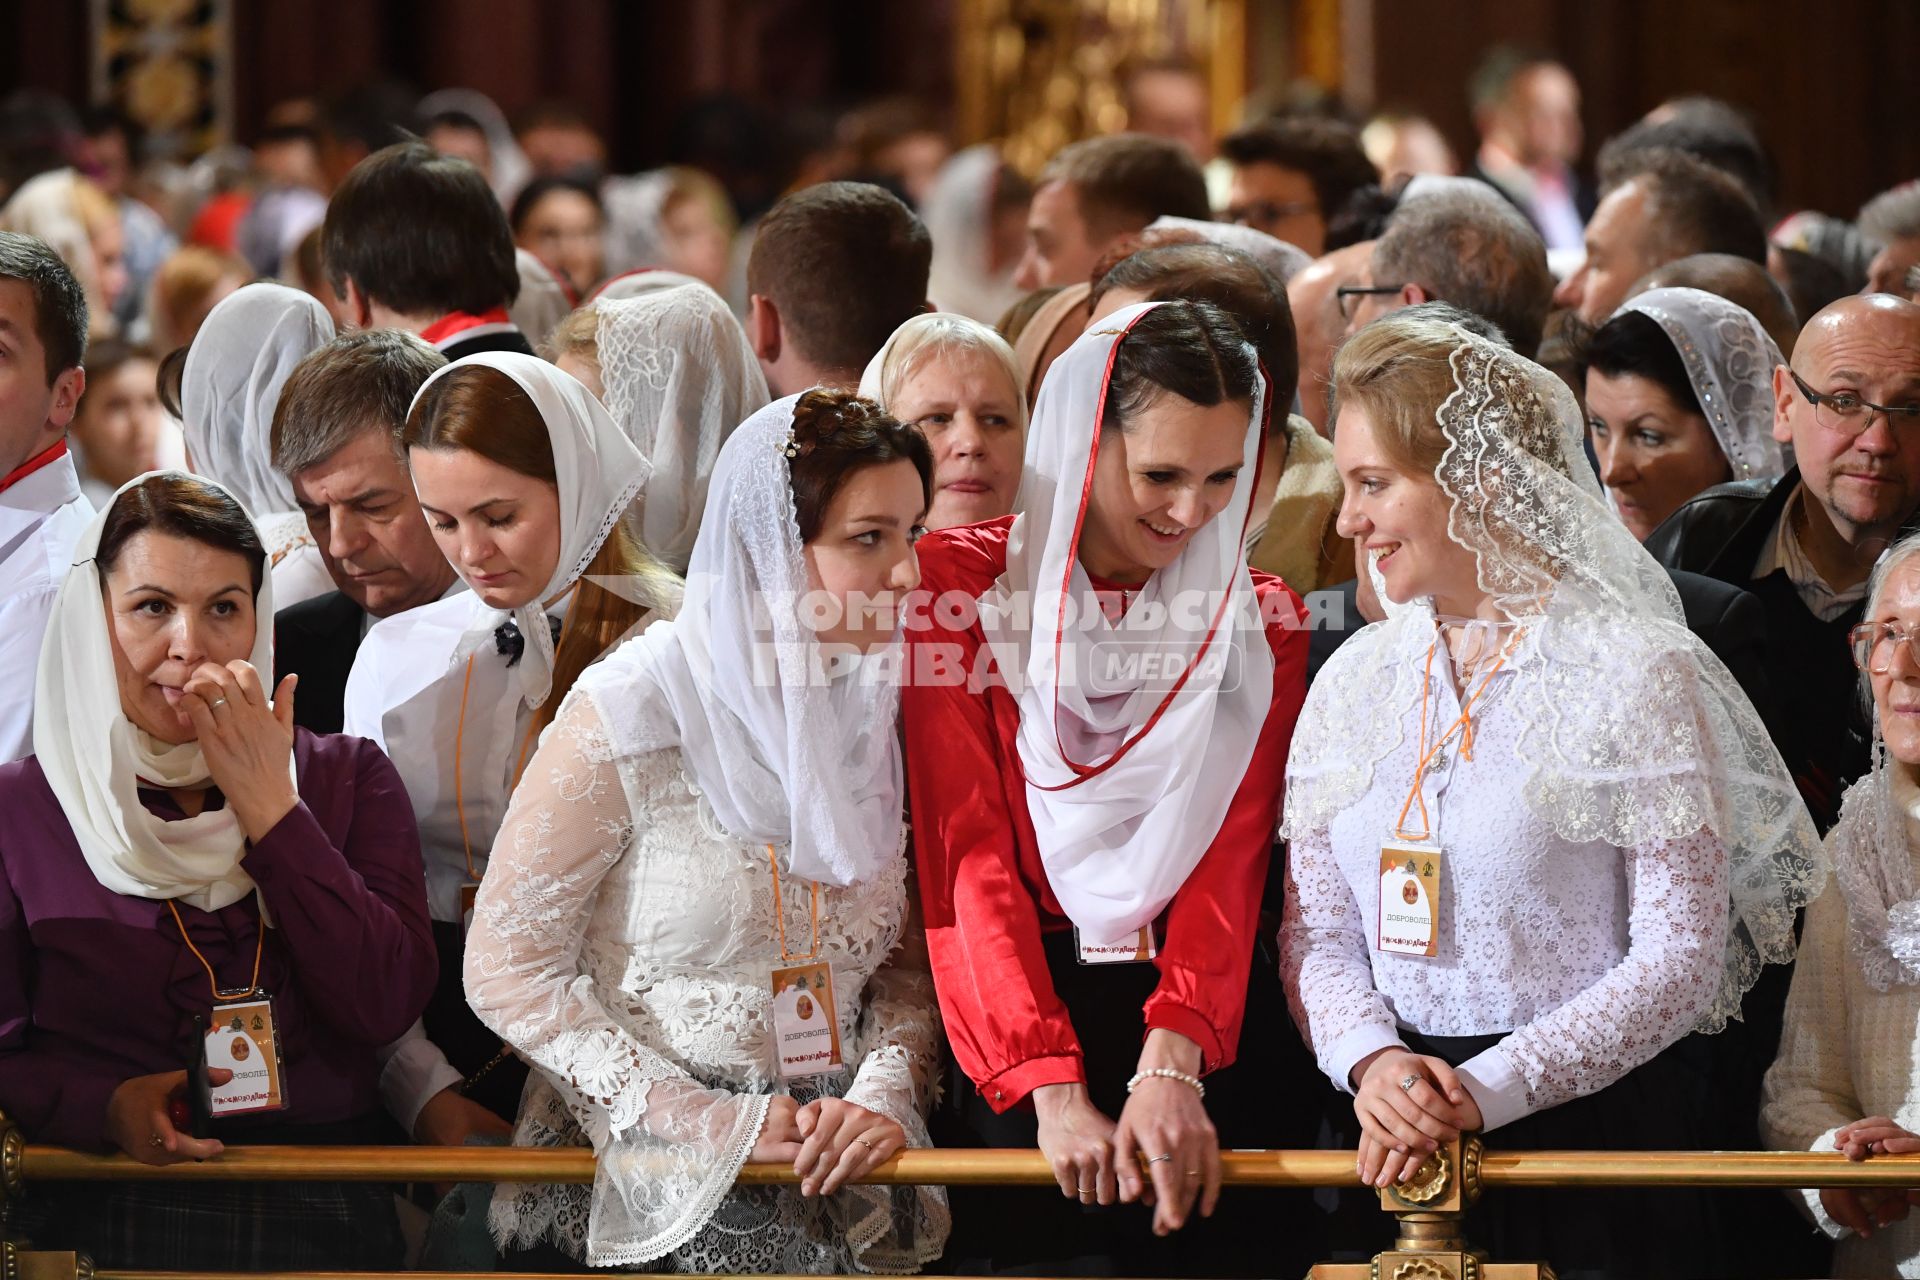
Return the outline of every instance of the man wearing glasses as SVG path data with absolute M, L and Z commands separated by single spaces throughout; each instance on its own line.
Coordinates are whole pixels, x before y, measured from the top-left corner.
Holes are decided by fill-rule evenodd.
M 1750 481 L 1720 485 L 1690 500 L 1649 536 L 1645 546 L 1668 567 L 1704 573 L 1754 591 L 1769 612 L 1769 675 L 1781 716 L 1776 741 L 1822 831 L 1836 820 L 1841 792 L 1867 768 L 1870 736 L 1859 708 L 1847 633 L 1860 619 L 1868 577 L 1879 554 L 1915 524 L 1920 502 L 1920 305 L 1885 293 L 1843 298 L 1816 314 L 1801 333 L 1792 362 L 1774 369 L 1775 438 L 1792 447 L 1797 465 L 1776 482 Z

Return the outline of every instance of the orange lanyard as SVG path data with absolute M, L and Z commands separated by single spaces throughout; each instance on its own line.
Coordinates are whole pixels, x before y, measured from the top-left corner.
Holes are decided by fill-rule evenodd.
M 478 883 L 481 877 L 474 864 L 463 799 L 463 755 L 464 727 L 475 655 L 470 653 L 466 665 L 456 729 L 454 784 L 457 816 L 462 838 L 466 868 L 470 882 Z M 530 725 L 519 752 L 509 792 L 518 785 L 526 764 L 528 753 L 536 736 L 537 716 L 534 725 Z M 562 639 L 565 632 L 566 620 L 562 621 Z M 560 642 L 555 641 L 556 652 Z
M 175 904 L 169 899 L 167 905 L 174 918 L 185 945 L 206 970 L 215 1004 L 231 1003 L 251 998 L 258 990 L 258 980 L 264 946 L 265 922 L 261 918 L 257 932 L 257 944 L 252 976 L 247 990 L 231 996 L 222 996 L 219 989 L 215 970 L 190 938 Z
M 1437 637 L 1427 654 L 1422 695 L 1419 746 L 1420 756 L 1414 770 L 1412 783 L 1395 825 L 1394 834 L 1397 838 L 1423 842 L 1431 839 L 1431 820 L 1425 803 L 1422 782 L 1429 763 L 1457 733 L 1462 733 L 1462 757 L 1471 761 L 1472 737 L 1471 706 L 1486 689 L 1502 666 L 1507 655 L 1505 649 L 1476 689 L 1471 692 L 1463 704 L 1459 717 L 1429 749 L 1427 745 L 1427 712 L 1432 680 L 1431 673 L 1434 655 L 1441 641 Z M 1422 829 L 1416 834 L 1406 833 L 1405 822 L 1411 809 L 1418 802 Z
M 784 923 L 784 901 L 781 889 L 777 860 L 773 846 L 767 844 L 773 879 L 773 902 L 778 931 L 778 940 L 783 962 L 789 964 L 816 960 L 819 954 L 819 885 L 817 881 L 809 881 L 811 892 L 811 918 L 812 944 L 808 954 L 801 956 L 790 954 Z

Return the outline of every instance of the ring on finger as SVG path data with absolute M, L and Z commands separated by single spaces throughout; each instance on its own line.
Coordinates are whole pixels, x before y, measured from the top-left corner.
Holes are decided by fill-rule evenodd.
M 1409 1092 L 1420 1082 L 1421 1077 L 1416 1074 L 1408 1074 L 1401 1079 L 1398 1083 L 1398 1087 L 1403 1091 Z
M 219 708 L 227 704 L 228 700 L 224 697 L 217 697 L 208 704 L 210 710 Z
M 151 1133 L 147 1142 L 149 1146 L 156 1149 L 164 1147 L 164 1140 L 158 1133 Z
M 1165 1153 L 1157 1156 L 1149 1157 L 1146 1163 L 1150 1165 L 1156 1163 L 1164 1161 L 1170 1161 L 1173 1156 L 1169 1153 Z

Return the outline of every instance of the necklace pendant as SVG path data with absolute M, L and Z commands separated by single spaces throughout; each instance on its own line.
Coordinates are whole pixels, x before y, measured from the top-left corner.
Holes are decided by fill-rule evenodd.
M 1443 748 L 1435 751 L 1429 759 L 1426 770 L 1428 774 L 1440 774 L 1446 769 L 1448 761 L 1446 752 Z

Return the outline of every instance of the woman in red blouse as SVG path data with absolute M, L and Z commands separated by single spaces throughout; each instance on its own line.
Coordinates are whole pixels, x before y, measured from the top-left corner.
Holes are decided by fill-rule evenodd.
M 914 839 L 931 956 L 946 1027 L 960 1071 L 958 1141 L 988 1146 L 1039 1145 L 1071 1204 L 1049 1210 L 1028 1192 L 955 1196 L 955 1234 L 984 1237 L 949 1249 L 955 1265 L 993 1269 L 1114 1259 L 1123 1272 L 1268 1270 L 1291 1242 L 1264 1198 L 1258 1261 L 1221 1219 L 1187 1232 L 1178 1253 L 1155 1254 L 1154 1240 L 1213 1213 L 1219 1194 L 1219 1147 L 1270 1141 L 1287 1057 L 1303 1081 L 1311 1068 L 1283 1025 L 1273 964 L 1253 957 L 1291 730 L 1304 696 L 1306 636 L 1300 599 L 1278 579 L 1248 573 L 1242 545 L 1262 439 L 1264 378 L 1252 349 L 1226 314 L 1205 303 L 1170 302 L 1125 308 L 1077 341 L 1050 371 L 1032 423 L 1017 516 L 932 533 L 918 544 L 926 600 L 907 619 L 911 666 L 904 708 Z M 1261 1009 L 1249 1035 L 1263 1061 L 1233 1071 L 1252 981 Z M 1153 1206 L 1148 1215 L 1094 1208 L 1136 1200 Z

